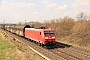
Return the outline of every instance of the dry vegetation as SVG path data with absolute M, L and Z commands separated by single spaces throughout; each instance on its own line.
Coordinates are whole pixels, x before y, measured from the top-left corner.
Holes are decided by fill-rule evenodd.
M 17 39 L 18 40 L 13 40 L 13 37 L 10 37 L 12 36 L 2 30 L 0 28 L 0 60 L 46 60 L 39 55 L 29 48 L 29 46 L 28 46 L 24 43 L 20 41 Z
M 83 12 L 80 12 L 77 16 L 77 20 L 72 18 L 67 17 L 67 16 L 63 18 L 50 20 L 51 21 L 44 21 L 44 23 L 37 22 L 34 24 L 36 28 L 37 27 L 42 26 L 40 25 L 47 27 L 45 28 L 50 28 L 50 27 L 54 29 L 56 33 L 57 41 L 58 41 L 71 44 L 80 46 L 85 47 L 89 47 L 90 49 L 90 27 L 89 29 L 90 23 L 90 19 L 87 20 L 86 16 L 87 17 Z

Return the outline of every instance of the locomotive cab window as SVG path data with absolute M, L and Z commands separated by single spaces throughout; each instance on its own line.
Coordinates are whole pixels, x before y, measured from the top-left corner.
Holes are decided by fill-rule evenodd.
M 53 36 L 54 36 L 54 31 L 50 31 L 50 35 Z
M 44 31 L 44 35 L 49 36 L 50 35 L 54 35 L 54 31 Z
M 44 31 L 44 35 L 49 35 L 49 31 Z
M 52 31 L 50 31 L 50 34 L 54 34 L 54 32 Z

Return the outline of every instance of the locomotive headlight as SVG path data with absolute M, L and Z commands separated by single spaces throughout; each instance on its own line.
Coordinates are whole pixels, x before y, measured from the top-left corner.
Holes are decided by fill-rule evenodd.
M 54 38 L 56 37 L 51 37 Z
M 45 39 L 48 39 L 48 37 L 45 37 Z

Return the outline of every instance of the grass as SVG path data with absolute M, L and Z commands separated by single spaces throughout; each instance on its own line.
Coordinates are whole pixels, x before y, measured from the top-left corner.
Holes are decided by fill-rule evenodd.
M 0 33 L 3 32 L 1 33 L 5 33 L 3 36 L 3 34 L 0 34 L 0 60 L 46 60 L 39 55 L 29 48 L 26 44 L 19 42 L 19 39 L 18 41 L 14 41 L 12 37 L 11 38 L 9 34 L 7 34 L 7 37 L 4 36 L 6 33 L 1 30 Z
M 6 40 L 2 39 L 1 35 L 0 38 L 0 60 L 21 60 L 20 56 L 17 55 L 17 50 L 15 45 L 11 44 Z

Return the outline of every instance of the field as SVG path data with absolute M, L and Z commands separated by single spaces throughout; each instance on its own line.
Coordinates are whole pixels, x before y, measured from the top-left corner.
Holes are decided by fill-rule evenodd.
M 6 33 L 1 31 L 3 30 L 0 30 L 0 60 L 46 60 L 33 51 L 26 45 L 20 42 L 17 42 L 13 41 L 12 37 L 8 36 L 6 38 L 4 33 Z
M 8 41 L 6 41 L 6 40 L 2 39 L 2 37 L 0 36 L 0 60 L 22 60 L 21 56 L 19 56 L 20 54 L 18 53 L 19 51 L 17 50 L 17 47 L 15 45 L 9 43 Z M 21 53 L 21 52 L 20 53 Z

